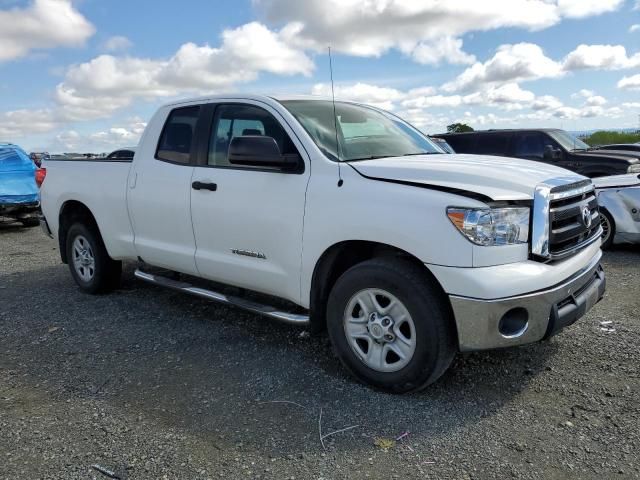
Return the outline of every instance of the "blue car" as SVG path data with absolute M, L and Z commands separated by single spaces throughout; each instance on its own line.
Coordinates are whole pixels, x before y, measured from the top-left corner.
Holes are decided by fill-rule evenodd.
M 25 226 L 31 227 L 39 225 L 38 213 L 39 209 L 39 191 L 36 181 L 36 167 L 28 155 L 20 147 L 10 144 L 0 144 L 0 220 L 7 219 L 20 222 Z

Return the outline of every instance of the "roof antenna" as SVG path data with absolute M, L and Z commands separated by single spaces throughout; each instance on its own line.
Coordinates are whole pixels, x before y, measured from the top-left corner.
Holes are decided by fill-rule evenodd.
M 333 112 L 335 132 L 336 142 L 336 152 L 338 159 L 338 170 L 339 176 L 338 187 L 342 187 L 344 183 L 341 174 L 341 169 L 340 148 L 338 130 L 338 121 L 336 111 L 335 93 L 334 86 L 333 72 L 332 59 L 331 48 L 329 45 L 328 50 L 330 71 L 331 85 Z

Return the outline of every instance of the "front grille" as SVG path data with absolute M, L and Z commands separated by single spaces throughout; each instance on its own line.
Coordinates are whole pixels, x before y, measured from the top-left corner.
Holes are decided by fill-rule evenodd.
M 563 186 L 561 191 L 556 189 L 551 190 L 549 209 L 549 253 L 552 257 L 556 257 L 568 255 L 585 244 L 590 242 L 596 236 L 600 235 L 600 218 L 595 190 L 591 188 L 586 191 L 583 184 L 575 184 L 573 189 Z

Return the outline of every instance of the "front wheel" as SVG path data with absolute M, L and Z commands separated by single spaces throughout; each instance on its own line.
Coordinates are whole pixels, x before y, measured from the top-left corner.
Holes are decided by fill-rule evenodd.
M 613 219 L 609 213 L 601 209 L 600 215 L 601 223 L 603 231 L 602 240 L 602 249 L 606 250 L 610 248 L 613 244 L 614 239 L 615 235 L 615 223 Z
M 97 228 L 80 223 L 76 223 L 70 227 L 67 235 L 66 248 L 70 271 L 75 281 L 82 290 L 90 294 L 105 293 L 116 288 L 120 280 L 122 268 L 121 262 L 113 260 L 108 254 Z
M 380 389 L 397 393 L 402 393 L 419 390 L 436 381 L 449 367 L 456 352 L 455 334 L 449 311 L 437 285 L 422 269 L 412 263 L 400 258 L 381 258 L 364 262 L 353 267 L 339 278 L 330 294 L 327 320 L 328 332 L 337 355 L 346 368 L 360 381 Z

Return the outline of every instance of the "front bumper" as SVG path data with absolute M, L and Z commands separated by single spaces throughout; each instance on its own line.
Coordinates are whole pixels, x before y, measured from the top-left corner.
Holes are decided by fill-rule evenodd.
M 588 312 L 604 296 L 606 285 L 605 275 L 600 263 L 600 255 L 594 256 L 589 264 L 559 285 L 546 289 L 516 296 L 490 300 L 450 295 L 458 333 L 460 351 L 474 351 L 515 346 L 536 342 L 554 335 L 563 328 L 572 324 Z

